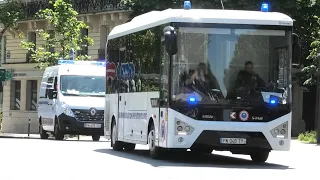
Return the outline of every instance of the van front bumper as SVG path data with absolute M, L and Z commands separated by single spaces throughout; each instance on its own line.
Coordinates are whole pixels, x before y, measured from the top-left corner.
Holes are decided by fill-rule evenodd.
M 59 127 L 61 131 L 65 134 L 80 135 L 98 135 L 103 136 L 104 134 L 104 122 L 102 121 L 77 121 L 75 117 L 71 117 L 64 114 L 61 114 L 58 118 Z M 85 127 L 86 124 L 90 124 L 92 126 L 90 127 Z

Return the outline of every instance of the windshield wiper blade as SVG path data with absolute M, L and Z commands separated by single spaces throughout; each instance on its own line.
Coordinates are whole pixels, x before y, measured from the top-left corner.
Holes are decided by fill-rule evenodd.
M 62 95 L 67 96 L 80 96 L 77 94 L 73 94 L 65 93 Z
M 106 95 L 90 95 L 88 96 L 99 97 L 104 97 Z

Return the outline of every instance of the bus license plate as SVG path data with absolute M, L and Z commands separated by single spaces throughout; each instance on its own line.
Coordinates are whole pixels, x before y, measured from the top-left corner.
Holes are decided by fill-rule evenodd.
M 223 144 L 246 144 L 246 139 L 244 138 L 220 138 L 220 143 Z
M 101 128 L 101 124 L 85 123 L 84 126 L 86 128 Z

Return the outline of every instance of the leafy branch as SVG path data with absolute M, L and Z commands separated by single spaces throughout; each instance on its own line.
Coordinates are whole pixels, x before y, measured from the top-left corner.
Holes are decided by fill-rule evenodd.
M 6 31 L 11 29 L 16 30 L 18 29 L 18 21 L 22 19 L 23 17 L 23 9 L 21 3 L 17 1 L 13 0 L 6 0 L 6 2 L 0 5 L 0 21 L 1 25 L 0 30 L 0 39 L 1 41 L 2 37 Z
M 93 39 L 87 36 L 81 37 L 81 30 L 89 28 L 85 23 L 77 19 L 78 13 L 74 10 L 69 2 L 65 0 L 57 0 L 54 2 L 49 2 L 54 5 L 52 9 L 48 8 L 41 11 L 37 13 L 37 18 L 47 20 L 54 30 L 54 34 L 50 34 L 42 29 L 37 30 L 37 33 L 46 41 L 45 45 L 41 47 L 37 47 L 33 42 L 22 41 L 20 46 L 27 50 L 31 55 L 31 61 L 38 63 L 38 68 L 42 69 L 42 68 L 50 66 L 55 65 L 59 59 L 69 59 L 70 57 L 69 53 L 71 50 L 78 51 L 88 46 L 93 46 Z M 86 55 L 79 55 L 74 59 L 79 60 L 88 60 L 90 57 Z
M 313 33 L 310 35 L 314 37 L 314 41 L 312 42 L 310 46 L 312 49 L 308 57 L 306 59 L 310 61 L 310 65 L 307 66 L 302 69 L 302 71 L 304 78 L 304 85 L 312 85 L 316 83 L 317 81 L 317 76 L 319 72 L 319 67 L 318 69 L 320 58 L 320 18 L 317 16 L 314 17 L 317 19 L 318 26 L 314 27 L 315 28 Z

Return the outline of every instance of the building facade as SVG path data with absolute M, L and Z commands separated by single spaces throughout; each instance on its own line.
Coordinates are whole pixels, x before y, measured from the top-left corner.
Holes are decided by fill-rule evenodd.
M 3 83 L 3 100 L 2 109 L 3 113 L 2 128 L 2 133 L 27 133 L 29 118 L 31 123 L 30 133 L 38 133 L 38 125 L 37 110 L 38 94 L 43 73 L 43 70 L 37 69 L 37 64 L 30 63 L 30 54 L 20 46 L 21 41 L 18 32 L 11 31 L 7 31 L 1 42 L 1 67 L 12 71 L 13 76 L 12 79 Z M 91 60 L 101 60 L 105 58 L 105 47 L 108 34 L 113 27 L 120 24 L 125 23 L 128 19 L 130 12 L 120 5 L 120 0 L 75 0 L 72 7 L 79 13 L 79 19 L 85 22 L 90 27 L 82 31 L 83 35 L 87 35 L 94 40 L 94 45 L 90 47 L 81 50 L 81 53 L 91 56 Z M 34 20 L 34 15 L 39 9 L 43 9 L 49 6 L 48 0 L 24 0 L 23 7 L 26 12 L 25 20 L 19 22 L 19 28 L 26 38 L 36 44 L 37 47 L 44 45 L 45 41 L 36 33 L 36 29 L 43 29 L 49 32 L 55 31 L 46 20 Z

